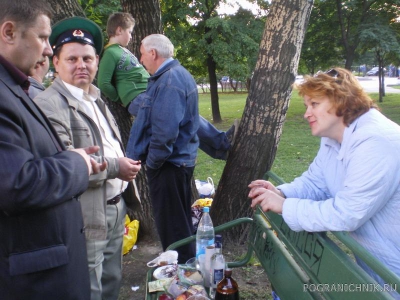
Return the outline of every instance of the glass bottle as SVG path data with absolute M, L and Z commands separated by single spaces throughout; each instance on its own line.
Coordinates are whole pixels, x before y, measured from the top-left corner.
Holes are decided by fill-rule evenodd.
M 199 222 L 196 235 L 196 257 L 198 260 L 198 256 L 202 254 L 205 254 L 205 251 L 206 247 L 214 244 L 214 229 L 213 224 L 211 218 L 209 214 L 209 207 L 204 207 L 203 209 L 203 213 L 202 217 Z
M 239 293 L 238 286 L 235 280 L 231 277 L 232 273 L 232 269 L 226 268 L 225 271 L 223 280 L 222 280 L 218 283 L 215 296 L 215 300 L 239 300 Z
M 216 235 L 215 238 L 215 251 L 213 255 L 211 256 L 210 269 L 210 296 L 213 300 L 214 299 L 215 293 L 216 287 L 217 289 L 217 284 L 222 280 L 224 276 L 225 264 L 225 259 L 222 253 L 222 236 L 220 235 Z

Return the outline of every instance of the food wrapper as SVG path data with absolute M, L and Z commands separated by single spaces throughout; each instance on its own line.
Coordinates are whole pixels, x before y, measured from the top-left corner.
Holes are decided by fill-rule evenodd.
M 189 287 L 185 293 L 187 297 L 189 297 L 195 295 L 201 295 L 207 297 L 208 297 L 208 295 L 206 291 L 204 286 L 200 285 L 193 285 Z
M 200 198 L 202 199 L 198 199 L 192 204 L 191 209 L 191 211 L 192 223 L 196 231 L 199 222 L 202 216 L 203 212 L 202 210 L 204 206 L 210 207 L 212 203 L 213 199 L 211 198 Z
M 174 278 L 170 283 L 168 287 L 166 288 L 166 292 L 175 298 L 176 298 L 187 291 L 187 286 L 183 285 L 177 278 Z
M 166 290 L 166 287 L 168 287 L 174 279 L 175 278 L 164 278 L 154 281 L 152 281 L 148 282 L 148 286 L 149 292 L 164 291 Z
M 200 198 L 202 199 L 197 199 L 192 205 L 192 207 L 198 206 L 202 207 L 201 208 L 206 206 L 209 207 L 213 204 L 212 203 L 213 199 L 211 198 Z
M 202 275 L 197 269 L 182 265 L 178 265 L 178 277 L 180 282 L 184 285 L 190 286 L 195 285 L 202 285 L 203 283 L 203 277 Z

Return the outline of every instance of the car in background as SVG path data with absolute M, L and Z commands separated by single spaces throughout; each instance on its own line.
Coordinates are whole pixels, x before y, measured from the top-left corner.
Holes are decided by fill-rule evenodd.
M 379 71 L 379 68 L 378 67 L 374 67 L 368 71 L 367 72 L 366 74 L 369 76 L 374 76 L 378 75 Z
M 224 76 L 221 78 L 221 82 L 225 83 L 229 82 L 229 77 L 228 76 Z
M 366 74 L 368 75 L 366 76 L 378 76 L 379 72 L 379 67 L 373 67 L 373 68 L 369 70 Z M 387 75 L 386 72 L 386 68 L 383 69 L 383 70 L 385 74 L 386 75 Z

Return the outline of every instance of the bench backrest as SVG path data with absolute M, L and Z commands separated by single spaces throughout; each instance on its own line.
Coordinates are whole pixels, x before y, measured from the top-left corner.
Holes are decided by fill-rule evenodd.
M 264 213 L 258 207 L 253 216 L 253 224 L 249 242 L 267 273 L 273 288 L 281 299 L 368 299 L 393 299 L 387 292 L 381 291 L 381 287 L 362 269 L 355 263 L 353 259 L 340 248 L 324 233 L 294 232 L 287 225 L 281 216 L 273 213 Z M 351 250 L 364 260 L 374 271 L 391 284 L 385 287 L 388 292 L 400 287 L 400 278 L 389 270 L 346 233 L 340 233 L 336 235 Z M 274 181 L 281 180 L 278 184 L 284 182 L 271 172 L 267 172 L 269 176 L 275 176 Z

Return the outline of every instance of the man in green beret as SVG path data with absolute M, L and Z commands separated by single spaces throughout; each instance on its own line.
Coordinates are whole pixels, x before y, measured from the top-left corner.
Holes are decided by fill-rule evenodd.
M 115 119 L 101 98 L 100 90 L 92 84 L 98 69 L 99 55 L 103 47 L 103 38 L 101 30 L 95 23 L 87 19 L 79 17 L 73 17 L 60 21 L 54 25 L 50 40 L 54 52 L 53 63 L 58 76 L 50 87 L 35 98 L 35 102 L 39 105 L 51 121 L 62 141 L 67 148 L 81 147 L 85 145 L 100 145 L 100 150 L 95 154 L 97 160 L 107 162 L 106 170 L 89 178 L 89 188 L 81 197 L 81 202 L 85 226 L 87 252 L 91 286 L 91 299 L 102 299 L 117 300 L 122 276 L 122 247 L 126 209 L 126 202 L 132 203 L 133 210 L 138 207 L 133 199 L 127 197 L 127 191 L 135 196 L 134 180 L 141 167 L 140 162 L 125 157 L 120 135 Z

